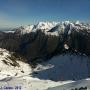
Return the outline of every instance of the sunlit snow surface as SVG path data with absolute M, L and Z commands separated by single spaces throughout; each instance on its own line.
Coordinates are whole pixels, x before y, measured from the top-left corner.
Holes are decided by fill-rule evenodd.
M 90 29 L 90 24 L 84 23 L 78 22 L 80 21 L 72 22 L 68 21 L 64 21 L 62 22 L 40 22 L 34 25 L 30 25 L 22 26 L 18 28 L 17 28 L 15 32 L 17 33 L 24 34 L 32 32 L 36 32 L 38 30 L 42 30 L 47 34 L 53 34 L 58 35 L 58 31 L 59 33 L 63 28 L 64 31 L 62 32 L 66 32 L 66 28 L 68 30 L 68 34 L 70 34 L 71 30 L 74 28 L 76 30 L 81 29 L 79 30 L 87 29 L 87 32 L 89 32 L 88 29 Z M 52 32 L 51 33 L 51 28 L 52 30 L 55 26 L 56 27 L 59 26 L 59 29 Z
M 4 88 L 7 87 L 13 87 L 13 90 L 15 90 L 15 87 L 21 88 L 21 90 L 61 90 L 65 89 L 66 90 L 70 90 L 72 88 L 76 87 L 87 86 L 88 88 L 88 90 L 90 90 L 90 79 L 87 77 L 90 75 L 90 71 L 89 70 L 90 66 L 89 62 L 90 58 L 86 56 L 74 55 L 71 54 L 63 55 L 56 56 L 49 60 L 49 61 L 38 64 L 36 68 L 35 69 L 31 69 L 31 67 L 27 64 L 23 62 L 19 61 L 18 62 L 20 65 L 20 67 L 14 67 L 10 65 L 5 65 L 7 64 L 3 63 L 3 60 L 6 60 L 7 62 L 6 56 L 11 54 L 6 50 L 4 49 L 0 49 L 0 53 L 4 53 L 2 54 L 0 54 L 0 87 Z M 10 60 L 8 60 L 8 63 L 12 61 Z M 52 88 L 55 87 L 57 88 Z M 86 79 L 87 78 L 89 79 Z M 82 80 L 83 79 L 85 80 Z M 68 84 L 69 83 L 71 84 Z M 63 85 L 65 86 L 62 86 Z

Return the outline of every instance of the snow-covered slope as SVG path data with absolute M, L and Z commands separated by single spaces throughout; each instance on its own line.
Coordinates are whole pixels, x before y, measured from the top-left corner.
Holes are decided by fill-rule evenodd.
M 57 25 L 59 23 L 57 22 L 39 22 L 38 24 L 34 25 L 22 26 L 17 29 L 16 28 L 16 33 L 24 34 L 27 33 L 34 32 L 38 30 L 42 30 L 47 31 L 51 29 Z
M 63 56 L 63 55 L 56 56 L 51 59 L 50 61 L 42 63 L 43 64 L 38 65 L 36 69 L 34 70 L 35 72 L 33 75 L 33 77 L 37 77 L 41 79 L 48 79 L 56 81 L 60 81 L 73 80 L 78 80 L 86 78 L 90 75 L 90 69 L 89 71 L 90 65 L 90 58 L 89 58 L 86 56 L 72 55 L 74 54 L 69 55 L 71 54 L 67 54 Z M 36 73 L 38 74 L 35 74 Z
M 21 61 L 15 61 L 19 64 L 17 66 L 13 66 L 13 61 L 8 58 L 8 56 L 11 56 L 10 52 L 4 49 L 0 49 L 0 87 L 4 88 L 8 87 L 6 88 L 10 87 L 14 89 L 17 87 L 22 90 L 48 90 L 48 88 L 52 88 L 49 90 L 56 90 L 51 87 L 61 86 L 56 88 L 61 88 L 59 89 L 55 89 L 58 90 L 64 90 L 62 89 L 64 86 L 61 85 L 68 84 L 65 87 L 66 89 L 67 87 L 70 88 L 65 90 L 69 90 L 72 86 L 73 85 L 75 85 L 75 87 L 78 87 L 83 85 L 88 87 L 90 83 L 90 80 L 83 80 L 79 81 L 76 80 L 88 78 L 89 72 L 90 64 L 89 62 L 90 58 L 86 56 L 82 56 L 69 54 L 65 55 L 61 55 L 54 57 L 48 61 L 37 65 L 37 67 L 33 69 L 27 64 Z M 72 83 L 75 81 L 77 81 L 78 82 Z M 71 83 L 70 85 L 67 83 Z M 59 82 L 56 82 L 57 81 Z
M 70 83 L 63 85 L 58 86 L 51 88 L 47 89 L 50 90 L 90 90 L 90 79 L 83 79 L 85 80 L 81 80 Z
M 24 34 L 27 33 L 34 32 L 40 29 L 40 30 L 44 30 L 46 32 L 50 32 L 52 33 L 51 34 L 55 33 L 56 35 L 56 31 L 60 31 L 63 29 L 65 33 L 68 29 L 69 33 L 73 28 L 77 30 L 79 29 L 84 30 L 82 29 L 87 29 L 87 32 L 89 28 L 90 30 L 90 25 L 85 23 L 81 23 L 78 21 L 71 23 L 73 22 L 67 21 L 63 21 L 65 22 L 39 22 L 38 24 L 34 25 L 22 26 L 16 29 L 16 33 Z M 58 30 L 57 29 L 55 30 L 56 29 L 53 27 L 57 27 L 58 24 L 60 26 Z M 54 29 L 53 32 L 51 32 L 53 30 L 50 29 Z M 70 30 L 70 31 L 69 32 L 69 30 Z
M 27 74 L 29 74 L 30 71 L 31 73 L 31 69 L 29 65 L 21 61 L 15 60 L 15 61 L 10 58 L 11 56 L 10 52 L 5 49 L 1 49 L 0 47 L 0 79 L 2 79 L 5 75 L 5 77 L 10 76 L 14 76 L 12 77 L 17 76 L 19 76 Z
M 17 31 L 14 32 L 22 34 L 33 32 L 32 31 L 34 27 L 34 25 L 29 25 L 27 26 L 22 26 L 15 30 Z
M 40 22 L 36 25 L 36 29 L 39 29 L 47 31 L 51 29 L 57 25 L 58 24 L 60 23 L 56 22 Z
M 17 60 L 15 61 L 19 64 L 17 66 L 13 66 L 13 62 L 14 63 L 10 58 L 7 57 L 11 56 L 10 52 L 5 49 L 1 49 L 0 47 L 0 89 L 3 90 L 7 88 L 13 88 L 13 90 L 17 90 L 14 88 L 18 88 L 18 90 L 44 90 L 50 87 L 52 87 L 60 85 L 67 83 L 69 83 L 69 81 L 67 82 L 56 82 L 49 80 L 41 80 L 37 78 L 33 78 L 32 75 L 33 70 L 31 69 L 33 68 L 29 67 L 31 66 L 21 61 L 17 61 Z

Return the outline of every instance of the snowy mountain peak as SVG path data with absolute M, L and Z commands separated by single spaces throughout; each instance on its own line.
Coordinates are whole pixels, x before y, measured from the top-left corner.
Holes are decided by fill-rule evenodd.
M 90 29 L 90 25 L 88 24 L 81 23 L 78 21 L 77 21 L 74 23 L 73 23 L 69 21 L 65 21 L 61 23 L 59 22 L 39 22 L 38 24 L 34 25 L 22 26 L 15 31 L 17 33 L 23 34 L 37 31 L 38 30 L 43 30 L 47 33 L 48 32 L 54 31 L 50 34 L 57 33 L 55 32 L 59 33 L 57 32 L 63 29 L 63 31 L 69 31 L 73 29 L 74 27 L 75 30 L 82 29 L 80 30 L 87 29 L 87 30 Z M 53 28 L 59 26 L 58 30 L 57 28 Z M 57 30 L 52 30 L 52 29 L 56 29 Z
M 39 22 L 38 24 L 34 25 L 22 26 L 18 28 L 15 32 L 18 33 L 23 34 L 33 32 L 39 30 L 43 30 L 47 31 L 51 29 L 57 25 L 59 23 L 57 22 Z
M 47 31 L 54 27 L 59 23 L 55 22 L 40 22 L 36 25 L 36 29 L 46 30 Z
M 75 24 L 80 24 L 80 21 L 76 21 Z
M 14 32 L 22 34 L 33 32 L 32 31 L 34 27 L 34 25 L 28 25 L 26 26 L 22 26 L 15 30 L 17 31 Z
M 61 23 L 67 25 L 70 24 L 70 21 L 65 21 Z

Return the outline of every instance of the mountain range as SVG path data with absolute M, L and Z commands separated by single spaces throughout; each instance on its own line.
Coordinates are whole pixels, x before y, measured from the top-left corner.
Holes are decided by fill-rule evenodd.
M 9 31 L 0 31 L 0 87 L 5 88 L 5 85 L 15 87 L 16 85 L 20 85 L 23 90 L 50 90 L 68 90 L 84 88 L 89 90 L 90 81 L 89 76 L 90 78 L 90 69 L 89 71 L 90 65 L 90 24 L 86 23 L 80 23 L 79 21 L 75 22 L 66 21 L 64 22 L 39 22 L 38 24 L 34 25 L 28 25 L 19 27 Z
M 53 56 L 61 53 L 70 52 L 70 53 L 75 52 L 83 54 L 90 55 L 90 24 L 85 23 L 81 23 L 78 21 L 73 23 L 68 21 L 64 21 L 66 22 L 39 22 L 38 24 L 34 25 L 22 26 L 16 29 L 12 32 L 13 31 L 4 32 L 0 32 L 0 48 L 3 48 L 13 52 L 16 52 L 28 59 L 32 59 L 39 58 L 47 59 Z

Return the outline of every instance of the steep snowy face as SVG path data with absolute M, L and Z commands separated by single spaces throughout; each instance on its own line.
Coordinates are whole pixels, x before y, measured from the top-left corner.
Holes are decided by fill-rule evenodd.
M 78 22 L 80 21 L 73 22 L 73 23 L 69 21 L 64 21 L 66 22 L 63 22 L 59 25 L 61 25 L 61 31 L 63 28 L 63 32 L 68 34 L 68 35 L 74 30 L 77 32 L 84 31 L 84 30 L 88 32 L 89 34 L 90 32 L 90 24 L 84 23 Z M 59 30 L 60 32 L 60 29 Z
M 77 27 L 75 25 L 75 24 L 68 21 L 66 21 L 58 24 L 47 32 L 51 33 L 51 36 L 53 32 L 54 35 L 62 34 L 69 34 L 67 35 L 71 34 L 72 29 Z M 56 33 L 57 34 L 55 34 L 55 33 Z
M 86 23 L 82 23 L 78 21 L 77 20 L 74 24 L 74 28 L 77 29 L 82 29 L 80 30 L 86 29 L 88 33 L 88 29 L 90 29 L 90 24 Z
M 10 77 L 8 76 L 12 77 L 13 75 L 13 77 L 25 75 L 30 73 L 31 71 L 31 66 L 30 68 L 29 64 L 23 62 L 14 57 L 13 59 L 13 57 L 11 53 L 12 52 L 10 52 L 5 49 L 0 48 L 0 80 L 1 80 L 6 77 Z
M 22 26 L 17 29 L 16 30 L 15 32 L 20 34 L 24 34 L 32 32 L 36 32 L 38 30 L 42 30 L 43 31 L 44 29 L 45 33 L 51 34 L 54 35 L 52 34 L 58 35 L 58 33 L 63 33 L 61 32 L 70 34 L 72 30 L 73 29 L 79 32 L 78 30 L 80 29 L 81 30 L 86 29 L 89 33 L 88 29 L 90 29 L 90 25 L 89 24 L 81 23 L 78 21 L 77 21 L 74 23 L 73 23 L 69 21 L 65 21 L 63 22 L 59 23 L 61 22 L 39 22 L 38 24 L 34 25 Z
M 22 26 L 15 30 L 17 31 L 14 32 L 22 34 L 33 32 L 32 31 L 34 27 L 34 25 L 29 25 L 27 26 Z
M 24 34 L 37 31 L 38 30 L 43 30 L 47 32 L 49 30 L 56 26 L 59 22 L 39 22 L 38 24 L 34 25 L 22 26 L 18 28 L 15 32 L 17 33 Z
M 39 29 L 47 31 L 51 29 L 57 25 L 59 23 L 57 22 L 51 22 L 53 23 L 49 22 L 40 22 L 36 25 L 36 29 Z

